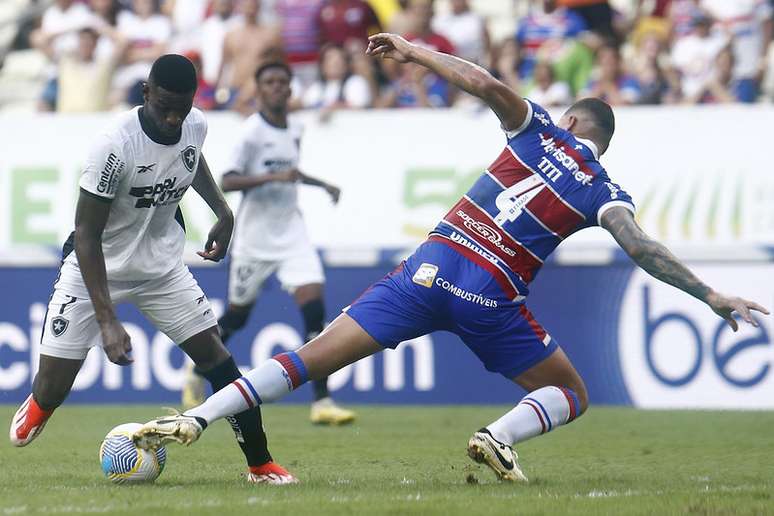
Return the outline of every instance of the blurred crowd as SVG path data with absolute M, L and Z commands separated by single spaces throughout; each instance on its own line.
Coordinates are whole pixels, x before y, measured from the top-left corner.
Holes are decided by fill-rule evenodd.
M 690 104 L 770 101 L 773 66 L 770 62 L 773 0 L 488 0 L 520 2 L 524 15 L 515 17 L 511 33 L 499 38 L 490 37 L 489 20 L 466 0 L 444 0 L 442 10 L 430 0 L 56 0 L 32 22 L 16 47 L 28 46 L 45 54 L 49 63 L 38 109 L 65 112 L 98 111 L 142 103 L 142 85 L 154 60 L 163 53 L 176 52 L 188 56 L 200 70 L 200 83 L 195 102 L 202 109 L 228 109 L 246 113 L 255 109 L 253 72 L 264 60 L 286 60 L 294 70 L 292 107 L 321 109 L 323 116 L 337 109 L 443 107 L 474 101 L 422 67 L 365 57 L 368 35 L 378 31 L 397 32 L 416 43 L 474 61 L 529 98 L 548 106 L 565 105 L 582 96 L 598 96 L 615 105 Z

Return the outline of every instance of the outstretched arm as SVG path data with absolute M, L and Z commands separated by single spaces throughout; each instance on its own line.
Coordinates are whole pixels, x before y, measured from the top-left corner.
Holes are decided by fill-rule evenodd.
M 295 182 L 300 178 L 297 170 L 293 169 L 289 169 L 280 172 L 256 176 L 244 175 L 236 170 L 230 170 L 223 175 L 221 182 L 223 191 L 225 192 L 238 191 L 245 191 L 265 184 L 271 182 Z
M 194 189 L 210 207 L 217 217 L 217 221 L 209 233 L 204 250 L 196 253 L 204 259 L 217 262 L 225 257 L 232 234 L 234 223 L 233 214 L 212 176 L 209 168 L 203 155 L 201 154 L 196 174 L 192 183 Z
M 522 127 L 529 112 L 529 107 L 526 101 L 507 86 L 495 78 L 487 71 L 479 66 L 454 56 L 430 50 L 411 43 L 400 36 L 393 34 L 382 33 L 369 37 L 368 55 L 391 58 L 403 63 L 414 62 L 429 69 L 456 86 L 486 102 L 499 118 L 505 130 L 510 131 Z
M 662 244 L 652 239 L 639 227 L 630 211 L 622 207 L 613 207 L 602 215 L 600 223 L 612 236 L 637 265 L 654 277 L 687 293 L 709 305 L 714 312 L 727 321 L 734 331 L 739 328 L 731 313 L 736 312 L 747 322 L 757 327 L 757 322 L 752 318 L 751 309 L 768 315 L 769 313 L 765 308 L 754 302 L 737 297 L 729 297 L 716 292 L 699 279 Z
M 323 188 L 331 197 L 334 204 L 338 202 L 341 192 L 339 188 L 320 179 L 307 175 L 300 171 L 297 172 L 301 181 L 304 184 L 312 186 L 317 186 Z
M 322 180 L 309 176 L 294 168 L 270 174 L 266 174 L 259 176 L 251 176 L 243 175 L 234 170 L 224 174 L 222 181 L 223 191 L 227 192 L 234 191 L 245 191 L 265 184 L 271 182 L 294 182 L 299 181 L 306 185 L 323 187 L 332 198 L 334 203 L 337 203 L 340 196 L 340 189 Z

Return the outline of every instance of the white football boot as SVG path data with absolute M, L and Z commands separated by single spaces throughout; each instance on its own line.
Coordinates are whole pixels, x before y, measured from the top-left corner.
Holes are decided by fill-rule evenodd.
M 170 442 L 175 442 L 186 446 L 191 444 L 197 440 L 203 431 L 203 426 L 199 423 L 195 417 L 181 414 L 176 414 L 149 421 L 145 424 L 133 434 L 133 441 L 139 447 L 146 450 L 152 450 L 157 448 Z
M 472 435 L 469 441 L 467 450 L 469 457 L 478 463 L 486 464 L 491 469 L 495 472 L 499 479 L 512 482 L 528 482 L 527 478 L 522 471 L 518 462 L 518 454 L 508 445 L 497 441 L 486 428 L 483 428 Z

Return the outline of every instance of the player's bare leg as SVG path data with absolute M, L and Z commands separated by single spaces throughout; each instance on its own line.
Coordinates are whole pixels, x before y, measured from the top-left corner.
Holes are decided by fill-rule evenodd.
M 283 468 L 274 462 L 268 450 L 266 434 L 263 429 L 260 408 L 255 406 L 226 417 L 233 429 L 239 445 L 248 463 L 248 481 L 258 483 L 284 484 L 296 482 L 295 478 Z M 218 391 L 240 377 L 241 375 L 232 357 L 221 341 L 217 327 L 212 327 L 183 342 L 180 347 L 189 355 L 196 365 L 197 369 L 211 384 L 214 392 Z
M 218 321 L 218 325 L 221 341 L 225 346 L 231 337 L 245 325 L 254 306 L 254 303 L 243 305 L 229 303 L 226 311 Z M 187 368 L 181 395 L 181 403 L 184 409 L 190 409 L 203 403 L 206 398 L 204 379 L 194 367 Z
M 497 420 L 474 434 L 469 441 L 468 454 L 475 461 L 488 465 L 502 480 L 527 482 L 527 478 L 521 470 L 516 452 L 512 450 L 512 445 L 550 431 L 555 428 L 573 421 L 585 411 L 588 405 L 588 398 L 585 386 L 581 378 L 561 348 L 557 348 L 551 355 L 512 380 L 528 392 L 516 407 Z
M 182 415 L 152 420 L 136 433 L 134 438 L 138 445 L 147 448 L 170 442 L 189 444 L 197 440 L 202 431 L 212 422 L 230 415 L 243 412 L 260 404 L 278 400 L 311 379 L 324 378 L 345 366 L 384 349 L 348 315 L 342 314 L 317 337 L 295 352 L 282 353 L 265 362 L 245 375 L 209 397 L 205 403 L 188 411 Z
M 181 394 L 181 403 L 184 409 L 190 409 L 203 403 L 206 398 L 205 379 L 192 364 L 187 368 Z M 254 304 L 242 305 L 238 305 L 230 303 L 225 313 L 218 321 L 218 326 L 222 343 L 226 345 L 231 336 L 244 326 L 249 316 Z
M 319 335 L 323 331 L 325 316 L 325 309 L 323 301 L 323 286 L 320 282 L 299 286 L 293 292 L 295 301 L 301 312 L 305 328 L 305 342 L 309 342 Z M 331 399 L 327 384 L 328 377 L 312 380 L 314 396 L 314 401 L 311 406 L 310 415 L 310 420 L 316 424 L 341 425 L 351 423 L 355 418 L 355 412 L 340 407 Z
M 384 350 L 357 322 L 345 313 L 341 313 L 317 338 L 298 349 L 297 354 L 305 366 L 309 379 L 323 378 L 361 359 Z
M 34 380 L 32 392 L 12 417 L 9 435 L 12 444 L 19 447 L 27 445 L 41 433 L 46 423 L 56 408 L 62 404 L 68 395 L 84 360 L 67 359 L 44 355 L 40 355 L 38 372 Z
M 244 326 L 249 316 L 254 304 L 244 305 L 237 305 L 230 303 L 224 315 L 219 319 L 218 323 L 219 335 L 222 342 L 225 346 L 233 334 Z M 187 369 L 181 395 L 181 403 L 184 409 L 192 408 L 203 403 L 206 398 L 204 379 L 194 366 Z

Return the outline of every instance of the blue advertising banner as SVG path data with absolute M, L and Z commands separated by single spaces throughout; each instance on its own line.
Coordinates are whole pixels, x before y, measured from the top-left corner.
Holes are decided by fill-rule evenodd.
M 771 335 L 774 328 L 770 317 L 760 318 L 761 328 L 746 327 L 734 334 L 702 304 L 638 271 L 626 260 L 602 266 L 570 266 L 548 263 L 533 285 L 527 304 L 540 322 L 567 353 L 586 382 L 592 403 L 625 404 L 647 407 L 724 407 L 771 408 L 774 404 L 774 374 L 769 370 L 774 357 Z M 330 388 L 342 402 L 419 404 L 436 403 L 514 403 L 523 393 L 506 379 L 486 371 L 474 355 L 453 334 L 439 332 L 404 343 L 396 349 L 363 360 L 331 376 Z M 99 347 L 91 350 L 68 401 L 90 403 L 176 403 L 184 375 L 184 357 L 178 348 L 130 306 L 121 306 L 118 313 L 132 339 L 135 364 L 124 368 L 109 363 Z M 3 298 L 0 316 L 0 403 L 18 403 L 28 395 L 37 364 L 37 347 L 56 268 L 0 268 Z M 302 345 L 302 319 L 291 297 L 273 280 L 268 283 L 245 328 L 228 343 L 240 367 L 249 369 L 280 351 Z M 774 277 L 774 266 L 768 262 L 741 267 L 725 264 L 697 266 L 698 274 L 724 290 L 753 298 L 766 305 L 774 304 L 773 285 L 758 279 Z M 330 319 L 393 266 L 386 264 L 368 267 L 331 267 L 327 268 L 326 303 Z M 223 310 L 228 282 L 224 265 L 191 269 L 219 313 Z M 295 402 L 308 401 L 312 395 L 305 386 L 288 399 Z

